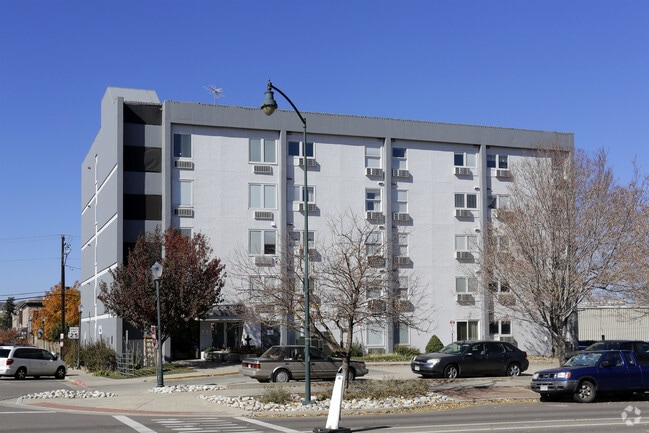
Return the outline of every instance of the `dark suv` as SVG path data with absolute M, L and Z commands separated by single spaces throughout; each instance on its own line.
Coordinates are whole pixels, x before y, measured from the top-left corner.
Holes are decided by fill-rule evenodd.
M 649 365 L 649 343 L 639 340 L 602 340 L 596 342 L 585 348 L 579 351 L 569 353 L 565 354 L 567 359 L 576 354 L 588 351 L 611 350 L 628 350 L 634 352 L 638 360 L 641 365 Z

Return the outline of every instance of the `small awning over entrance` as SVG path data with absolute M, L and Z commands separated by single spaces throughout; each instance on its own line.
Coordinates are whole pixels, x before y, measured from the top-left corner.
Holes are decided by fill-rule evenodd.
M 241 321 L 244 319 L 245 307 L 240 304 L 232 304 L 228 305 L 218 305 L 211 308 L 208 312 L 203 320 L 208 321 Z

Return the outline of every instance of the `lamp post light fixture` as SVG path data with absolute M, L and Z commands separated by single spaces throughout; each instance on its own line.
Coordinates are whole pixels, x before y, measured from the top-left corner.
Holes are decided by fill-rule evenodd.
M 272 84 L 270 79 L 267 84 L 267 89 L 265 93 L 265 98 L 261 108 L 267 116 L 273 115 L 278 106 L 274 98 L 274 90 L 280 93 L 289 103 L 296 113 L 303 125 L 303 138 L 302 155 L 304 176 L 303 197 L 304 226 L 303 243 L 304 278 L 303 282 L 304 290 L 304 338 L 305 360 L 305 391 L 304 404 L 311 404 L 310 369 L 310 323 L 309 280 L 309 243 L 308 220 L 309 216 L 308 207 L 308 196 L 307 131 L 307 122 L 295 105 L 286 94 Z
M 155 283 L 156 289 L 157 315 L 156 342 L 157 340 L 158 350 L 157 387 L 164 387 L 163 372 L 163 359 L 161 335 L 161 323 L 160 300 L 160 281 L 163 269 L 160 263 L 156 262 L 151 268 L 151 272 Z
M 77 344 L 78 348 L 77 367 L 76 365 L 77 371 L 80 367 L 80 356 L 81 336 L 81 323 L 83 311 L 83 306 L 81 303 L 78 305 L 79 319 L 79 328 Z

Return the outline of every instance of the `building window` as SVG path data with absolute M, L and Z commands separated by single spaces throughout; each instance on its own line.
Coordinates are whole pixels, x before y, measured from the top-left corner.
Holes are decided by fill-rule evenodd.
M 249 162 L 258 163 L 276 163 L 276 140 L 266 139 L 253 139 L 251 138 L 249 142 Z
M 508 293 L 510 292 L 510 288 L 509 284 L 503 281 L 491 281 L 488 286 L 489 290 L 493 293 Z
M 488 198 L 488 208 L 491 209 L 500 209 L 508 207 L 509 203 L 509 196 L 507 195 L 490 195 Z
M 381 256 L 382 252 L 382 232 L 370 232 L 365 240 L 366 252 L 368 256 Z
M 276 185 L 268 184 L 249 184 L 249 208 L 254 209 L 277 209 L 276 196 Z
M 272 230 L 249 230 L 249 253 L 252 255 L 272 255 L 276 254 L 276 231 Z
M 407 170 L 406 148 L 401 148 L 396 147 L 392 149 L 392 169 Z
M 304 245 L 303 244 L 303 236 L 304 232 L 302 231 L 291 231 L 293 232 L 289 232 L 289 237 L 293 245 L 298 246 Z M 314 231 L 309 231 L 308 234 L 308 239 L 309 243 L 313 243 L 315 238 L 314 235 Z
M 296 156 L 300 157 L 304 156 L 304 150 L 301 141 L 288 141 L 288 156 Z M 314 157 L 314 142 L 307 142 L 306 151 L 306 157 L 310 158 Z
M 379 327 L 373 327 L 367 329 L 367 346 L 384 346 L 384 330 Z
M 193 181 L 189 180 L 178 180 L 173 182 L 172 187 L 172 202 L 174 206 L 191 207 L 193 202 L 192 195 L 192 189 Z
M 471 194 L 455 193 L 455 208 L 460 209 L 477 209 L 477 194 Z
M 406 276 L 399 276 L 397 282 L 396 295 L 399 300 L 406 301 L 409 299 L 408 282 L 408 277 Z
M 489 328 L 489 334 L 493 335 L 497 334 L 503 336 L 512 336 L 511 329 L 511 322 L 509 321 L 497 320 L 499 321 L 494 321 L 490 323 Z
M 192 235 L 192 228 L 178 228 L 180 234 L 187 238 L 191 239 Z
M 301 185 L 295 185 L 288 188 L 289 201 L 300 202 L 304 202 L 304 187 Z M 307 201 L 309 203 L 315 203 L 315 191 L 313 186 L 309 186 L 307 189 L 308 194 Z
M 476 153 L 459 152 L 454 152 L 454 165 L 461 167 L 476 167 Z
M 455 251 L 470 251 L 474 252 L 477 251 L 477 235 L 472 235 L 463 234 L 461 235 L 455 235 Z
M 463 293 L 475 293 L 477 290 L 478 282 L 477 278 L 469 277 L 456 277 L 456 293 L 460 294 Z
M 123 157 L 124 163 L 124 170 L 126 171 L 147 172 L 160 173 L 162 165 L 162 156 L 161 148 L 133 146 L 124 146 L 124 153 Z
M 398 257 L 408 257 L 408 234 L 404 233 L 399 233 L 397 238 L 398 240 L 397 250 L 396 252 Z
M 508 169 L 508 155 L 488 154 L 487 157 L 487 167 L 489 168 L 504 169 Z
M 410 340 L 409 339 L 409 328 L 407 324 L 403 323 L 394 323 L 394 329 L 395 345 L 408 345 Z
M 192 158 L 191 134 L 173 134 L 173 156 L 176 158 Z
M 366 146 L 365 151 L 365 167 L 370 168 L 381 168 L 381 148 L 376 146 Z
M 381 212 L 381 189 L 366 189 L 366 211 L 377 212 Z
M 394 190 L 393 193 L 393 202 L 392 206 L 394 212 L 401 213 L 408 213 L 408 191 L 404 190 Z
M 479 329 L 479 321 L 457 321 L 456 324 L 457 336 L 457 340 L 475 340 L 479 338 L 478 327 Z

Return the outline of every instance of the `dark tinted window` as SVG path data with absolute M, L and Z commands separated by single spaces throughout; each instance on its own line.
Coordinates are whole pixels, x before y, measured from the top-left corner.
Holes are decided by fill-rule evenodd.
M 18 348 L 14 353 L 14 358 L 29 359 L 42 359 L 41 349 L 27 348 Z
M 10 349 L 0 349 L 0 358 L 7 358 L 9 355 Z
M 629 352 L 624 352 L 624 356 L 628 365 L 631 366 L 635 366 L 636 364 L 635 360 L 631 353 Z

